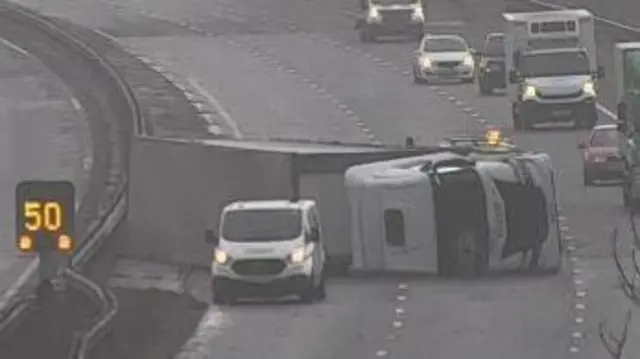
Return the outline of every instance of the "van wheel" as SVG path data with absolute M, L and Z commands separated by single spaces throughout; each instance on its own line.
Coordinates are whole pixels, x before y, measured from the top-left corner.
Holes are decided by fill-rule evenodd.
M 226 294 L 218 293 L 219 294 L 213 293 L 212 300 L 213 304 L 218 305 L 232 305 L 236 302 L 236 298 L 232 295 L 227 293 Z
M 316 299 L 321 301 L 325 299 L 326 299 L 326 279 L 324 271 L 321 275 L 320 283 L 318 285 L 315 290 L 315 297 Z
M 216 305 L 229 305 L 235 303 L 235 296 L 230 292 L 229 288 L 220 288 L 220 286 L 215 284 L 215 280 L 211 285 L 212 293 L 212 303 Z
M 306 288 L 302 290 L 299 294 L 300 299 L 302 303 L 309 304 L 313 302 L 316 293 L 315 290 L 316 289 L 313 283 L 313 279 L 311 278 L 310 278 L 307 283 Z

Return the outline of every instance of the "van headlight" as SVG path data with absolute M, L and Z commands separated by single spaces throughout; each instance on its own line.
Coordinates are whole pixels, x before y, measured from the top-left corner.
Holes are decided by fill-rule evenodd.
M 592 81 L 588 81 L 583 84 L 583 88 L 582 89 L 584 94 L 591 96 L 596 96 L 596 92 L 594 83 Z
M 531 98 L 535 98 L 537 96 L 536 89 L 534 86 L 528 85 L 522 95 L 523 99 Z
M 431 60 L 427 57 L 421 57 L 420 60 L 420 66 L 423 68 L 431 68 L 432 64 Z
M 288 258 L 290 263 L 295 264 L 299 264 L 304 262 L 307 258 L 307 252 L 305 247 L 300 247 L 295 249 L 290 253 Z
M 374 22 L 379 22 L 383 19 L 382 18 L 378 10 L 374 7 L 372 7 L 369 12 L 368 16 L 368 20 Z
M 225 252 L 221 250 L 217 249 L 215 249 L 214 254 L 214 261 L 219 264 L 224 265 L 228 263 L 230 259 L 229 255 Z
M 463 61 L 463 65 L 469 67 L 474 67 L 474 62 L 473 57 L 469 54 L 468 54 L 464 57 Z
M 411 20 L 416 21 L 424 21 L 424 14 L 422 8 L 418 7 L 418 9 L 417 7 L 413 13 L 412 12 Z

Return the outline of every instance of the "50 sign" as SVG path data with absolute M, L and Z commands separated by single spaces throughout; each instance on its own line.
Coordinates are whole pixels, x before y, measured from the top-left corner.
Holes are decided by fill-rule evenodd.
M 23 252 L 33 252 L 56 251 L 68 253 L 72 251 L 74 247 L 73 235 L 74 231 L 75 195 L 73 184 L 67 181 L 28 181 L 19 184 L 16 191 L 16 237 L 18 249 Z
M 60 230 L 62 226 L 63 216 L 63 210 L 60 203 L 51 201 L 49 202 L 27 201 L 24 203 L 25 229 L 31 232 L 35 232 L 43 230 L 50 232 L 56 232 Z

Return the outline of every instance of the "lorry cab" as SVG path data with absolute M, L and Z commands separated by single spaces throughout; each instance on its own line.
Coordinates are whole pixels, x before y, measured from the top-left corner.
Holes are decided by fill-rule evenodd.
M 507 93 L 512 106 L 513 123 L 515 129 L 530 129 L 537 123 L 553 123 L 571 120 L 578 127 L 591 128 L 597 121 L 596 99 L 597 93 L 597 79 L 604 76 L 603 67 L 597 67 L 593 15 L 587 10 L 579 9 L 575 10 L 551 11 L 528 13 L 506 13 L 502 15 L 505 21 L 505 60 L 507 71 Z
M 620 153 L 624 161 L 623 186 L 623 199 L 625 206 L 637 205 L 640 200 L 640 99 L 640 42 L 629 42 L 625 43 L 617 43 L 614 49 L 613 64 L 616 87 L 618 130 L 621 134 Z
M 324 268 L 326 256 L 322 239 L 321 226 L 318 210 L 315 201 L 308 199 L 295 201 L 277 200 L 235 202 L 228 205 L 222 211 L 219 230 L 217 238 L 210 230 L 206 234 L 206 241 L 214 245 L 211 272 L 214 303 L 227 303 L 244 296 L 266 295 L 270 296 L 297 295 L 305 302 L 324 298 Z

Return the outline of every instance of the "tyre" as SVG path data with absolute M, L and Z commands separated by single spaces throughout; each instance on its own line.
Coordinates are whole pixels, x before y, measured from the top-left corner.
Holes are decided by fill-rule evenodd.
M 594 181 L 594 179 L 591 173 L 589 173 L 585 168 L 583 171 L 583 182 L 584 186 L 589 186 L 593 185 Z
M 513 126 L 514 130 L 519 131 L 523 130 L 523 125 L 516 108 L 516 104 L 512 104 L 512 118 Z
M 364 43 L 368 43 L 372 41 L 372 37 L 370 32 L 367 26 L 365 25 L 360 26 L 359 35 L 360 42 Z
M 326 277 L 324 271 L 321 275 L 320 283 L 318 285 L 315 289 L 315 299 L 322 301 L 326 299 Z
M 519 117 L 519 121 L 521 122 L 521 126 L 522 130 L 526 131 L 530 131 L 533 130 L 534 124 L 534 122 L 532 118 L 532 115 L 528 113 L 520 113 L 518 117 Z
M 482 95 L 491 95 L 493 92 L 493 90 L 489 87 L 487 85 L 484 81 L 479 78 L 478 81 L 478 85 L 479 93 Z
M 229 288 L 220 288 L 220 286 L 216 285 L 215 280 L 212 284 L 212 303 L 216 305 L 229 305 L 234 303 L 235 299 L 234 295 L 230 292 Z
M 423 78 L 419 77 L 415 70 L 414 69 L 413 80 L 414 84 L 420 85 L 422 84 L 426 84 L 428 81 Z
M 589 130 L 593 128 L 596 124 L 598 119 L 598 113 L 595 107 L 589 108 L 581 113 L 575 121 L 575 127 L 579 129 L 585 129 Z
M 304 289 L 303 288 L 299 294 L 300 300 L 303 303 L 308 304 L 312 303 L 316 296 L 316 292 L 315 291 L 316 289 L 313 282 L 313 278 L 309 278 L 309 279 Z

